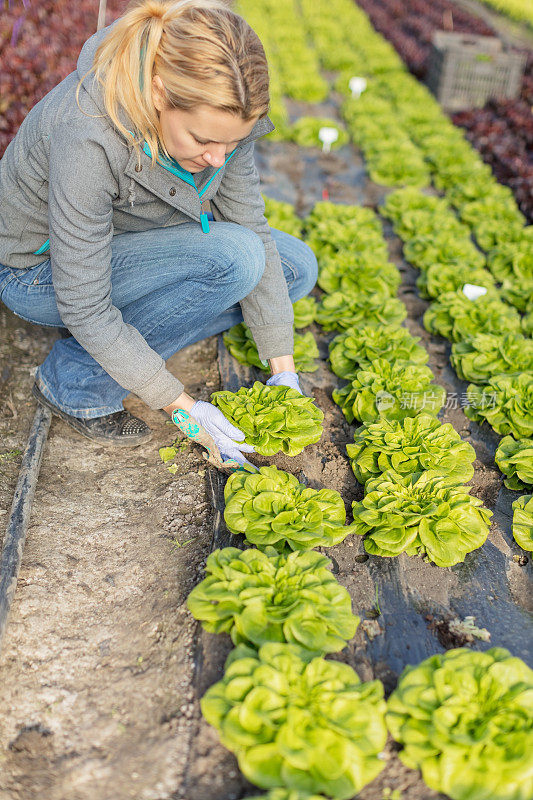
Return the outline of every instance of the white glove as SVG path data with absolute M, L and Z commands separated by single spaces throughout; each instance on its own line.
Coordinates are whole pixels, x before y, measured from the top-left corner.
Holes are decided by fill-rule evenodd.
M 190 411 L 191 416 L 211 435 L 221 454 L 223 461 L 231 459 L 242 465 L 246 464 L 256 470 L 257 468 L 243 456 L 243 453 L 251 453 L 255 452 L 254 446 L 244 443 L 245 434 L 229 422 L 220 410 L 211 403 L 203 401 L 196 401 Z
M 266 380 L 266 385 L 273 386 L 284 386 L 295 389 L 301 394 L 303 394 L 300 387 L 298 374 L 296 372 L 288 371 L 283 371 L 273 375 Z

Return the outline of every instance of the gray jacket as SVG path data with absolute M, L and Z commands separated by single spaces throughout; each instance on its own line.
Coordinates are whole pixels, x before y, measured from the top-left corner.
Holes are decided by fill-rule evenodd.
M 0 161 L 0 264 L 22 269 L 37 265 L 49 256 L 60 319 L 76 339 L 121 386 L 136 394 L 153 409 L 169 405 L 183 390 L 183 384 L 167 370 L 163 360 L 147 343 L 136 328 L 123 322 L 121 312 L 111 303 L 111 236 L 200 220 L 201 202 L 196 190 L 157 163 L 151 170 L 149 157 L 141 150 L 141 170 L 136 169 L 138 159 L 134 150 L 114 128 L 108 116 L 90 117 L 85 114 L 106 114 L 101 92 L 92 72 L 85 79 L 79 93 L 80 111 L 75 98 L 76 83 L 92 66 L 96 48 L 111 26 L 92 35 L 82 47 L 76 69 L 32 108 Z M 244 318 L 252 332 L 262 359 L 293 353 L 293 314 L 279 256 L 266 221 L 254 159 L 254 140 L 274 129 L 269 118 L 259 120 L 224 168 L 214 178 L 201 200 L 209 200 L 215 220 L 236 222 L 256 232 L 265 243 L 266 269 L 258 286 L 241 302 Z M 194 176 L 199 191 L 209 182 L 216 170 L 209 167 Z M 121 110 L 120 119 L 130 131 L 133 125 Z M 49 238 L 49 254 L 43 249 Z

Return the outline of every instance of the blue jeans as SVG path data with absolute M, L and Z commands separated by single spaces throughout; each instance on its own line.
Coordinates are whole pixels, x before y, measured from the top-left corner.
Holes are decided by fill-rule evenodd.
M 234 223 L 212 222 L 210 234 L 204 234 L 197 223 L 188 223 L 140 232 L 130 232 L 114 236 L 112 240 L 112 302 L 121 311 L 124 321 L 134 326 L 157 353 L 166 359 L 186 346 L 227 329 L 243 320 L 239 301 L 251 291 L 261 276 L 264 263 L 264 250 L 260 238 L 247 229 Z M 41 391 L 53 404 L 72 416 L 83 418 L 94 418 L 121 410 L 128 391 L 121 386 L 71 336 L 56 341 L 44 362 L 37 370 L 36 381 Z M 0 298 L 9 309 L 24 320 L 45 326 L 62 327 L 52 281 L 50 258 L 32 268 L 23 270 L 0 265 Z M 306 295 L 314 286 L 317 275 L 317 261 L 310 248 L 302 241 L 286 233 L 273 230 L 292 302 Z M 243 248 L 249 260 L 251 236 L 257 252 L 257 270 L 250 263 L 234 265 L 240 272 L 252 276 L 250 285 L 235 280 L 223 286 L 224 278 L 217 282 L 217 275 L 228 275 L 224 246 L 230 239 L 237 252 L 240 238 L 247 246 Z M 185 282 L 193 278 L 199 289 L 184 307 Z

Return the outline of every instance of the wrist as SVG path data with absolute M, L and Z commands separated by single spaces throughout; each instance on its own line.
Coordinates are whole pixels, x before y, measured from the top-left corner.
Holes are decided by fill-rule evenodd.
M 293 354 L 290 355 L 280 356 L 268 360 L 272 375 L 277 374 L 283 372 L 296 372 Z
M 189 395 L 185 392 L 181 393 L 175 401 L 167 406 L 163 407 L 164 411 L 171 415 L 173 411 L 178 409 L 182 409 L 190 413 L 192 407 L 196 401 Z

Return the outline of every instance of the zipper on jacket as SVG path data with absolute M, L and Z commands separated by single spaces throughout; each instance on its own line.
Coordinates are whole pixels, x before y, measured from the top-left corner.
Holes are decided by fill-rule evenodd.
M 216 171 L 205 186 L 199 191 L 196 186 L 193 175 L 179 165 L 175 159 L 169 159 L 163 154 L 159 154 L 157 160 L 163 168 L 175 175 L 185 182 L 193 187 L 197 193 L 200 200 L 216 176 L 228 162 L 235 153 L 237 148 L 235 148 L 227 157 L 222 165 Z M 201 228 L 204 233 L 210 233 L 209 219 L 206 212 L 201 212 L 200 217 Z M 50 250 L 50 241 L 48 238 L 45 243 L 36 251 L 32 254 L 39 255 Z M 151 151 L 149 145 L 145 142 L 143 146 L 144 152 L 151 158 Z M 127 131 L 133 136 L 133 132 Z
M 186 170 L 173 158 L 168 158 L 162 152 L 157 156 L 157 160 L 163 168 L 170 172 L 194 188 L 197 193 L 200 200 L 214 179 L 224 167 L 235 153 L 237 148 L 235 148 L 227 157 L 222 165 L 218 168 L 204 187 L 200 191 L 196 186 L 193 174 Z M 206 212 L 201 212 L 200 217 L 201 228 L 204 233 L 210 233 L 209 219 Z M 147 142 L 144 142 L 143 149 L 147 156 L 151 158 L 151 150 Z M 133 132 L 129 131 L 130 135 L 134 136 Z
M 48 238 L 45 243 L 36 251 L 33 252 L 33 254 L 38 255 L 40 255 L 45 252 L 49 251 L 50 247 L 50 241 Z

